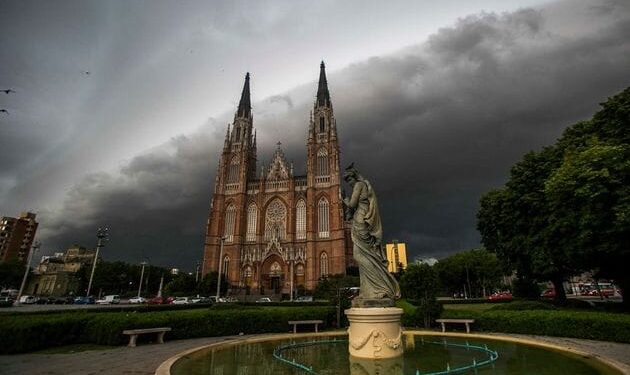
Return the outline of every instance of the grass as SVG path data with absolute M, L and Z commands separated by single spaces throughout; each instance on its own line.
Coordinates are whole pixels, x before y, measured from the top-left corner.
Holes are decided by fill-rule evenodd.
M 444 310 L 453 310 L 478 311 L 484 311 L 490 309 L 498 304 L 488 303 L 478 303 L 476 304 L 444 304 L 443 306 Z

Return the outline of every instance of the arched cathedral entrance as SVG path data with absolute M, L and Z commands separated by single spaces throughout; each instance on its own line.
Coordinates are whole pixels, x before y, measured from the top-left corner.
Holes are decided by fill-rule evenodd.
M 261 294 L 281 294 L 286 276 L 284 271 L 286 267 L 283 260 L 279 256 L 274 254 L 266 259 L 262 266 L 261 283 Z

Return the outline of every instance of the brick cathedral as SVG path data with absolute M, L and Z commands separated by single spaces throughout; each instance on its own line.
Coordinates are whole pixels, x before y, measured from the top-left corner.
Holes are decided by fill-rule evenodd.
M 239 105 L 232 124 L 228 128 L 217 172 L 206 231 L 203 268 L 204 274 L 221 268 L 231 287 L 262 294 L 292 293 L 300 287 L 311 291 L 323 275 L 345 273 L 352 260 L 352 243 L 349 230 L 344 221 L 340 187 L 341 181 L 339 143 L 334 115 L 323 62 L 321 62 L 317 94 L 308 124 L 306 175 L 295 174 L 292 165 L 288 164 L 279 143 L 268 167 L 257 168 L 257 149 L 250 97 L 250 79 L 247 73 Z

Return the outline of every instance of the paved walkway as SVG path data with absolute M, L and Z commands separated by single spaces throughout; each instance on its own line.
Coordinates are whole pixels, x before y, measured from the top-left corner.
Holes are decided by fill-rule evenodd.
M 164 345 L 152 344 L 144 344 L 134 348 L 122 347 L 106 350 L 99 350 L 68 354 L 32 354 L 6 355 L 0 356 L 0 372 L 4 375 L 20 375 L 24 374 L 35 375 L 84 375 L 105 374 L 109 375 L 126 374 L 153 374 L 159 365 L 168 358 L 186 350 L 204 345 L 237 338 L 238 336 L 221 337 L 168 341 Z M 521 335 L 501 335 L 538 340 L 579 350 L 589 352 L 597 356 L 609 358 L 624 365 L 626 374 L 630 374 L 630 344 L 625 344 L 588 340 Z

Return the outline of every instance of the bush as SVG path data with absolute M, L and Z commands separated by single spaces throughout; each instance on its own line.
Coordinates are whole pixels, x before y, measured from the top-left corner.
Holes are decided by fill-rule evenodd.
M 0 354 L 6 354 L 32 351 L 54 346 L 82 343 L 89 343 L 105 345 L 115 345 L 124 344 L 128 337 L 122 335 L 123 330 L 128 329 L 162 327 L 170 327 L 174 329 L 166 335 L 172 339 L 232 335 L 242 332 L 247 333 L 288 332 L 287 320 L 324 319 L 324 327 L 330 327 L 335 320 L 335 308 L 321 306 L 296 308 L 286 307 L 249 307 L 235 306 L 231 309 L 225 307 L 187 310 L 181 311 L 137 312 L 116 312 L 94 313 L 86 311 L 77 311 L 47 315 L 6 315 L 0 322 Z
M 434 321 L 441 315 L 443 308 L 441 304 L 434 300 L 430 300 L 426 302 L 418 301 L 419 305 L 413 305 L 409 302 L 403 299 L 397 301 L 396 306 L 403 309 L 404 313 L 401 320 L 402 325 L 406 327 L 421 327 L 428 328 L 434 325 Z
M 454 310 L 443 310 L 442 318 L 466 318 L 475 319 L 475 329 L 482 331 L 554 336 L 579 338 L 630 343 L 630 315 L 593 311 L 549 310 L 538 310 L 520 311 L 498 310 L 494 308 L 484 311 Z

